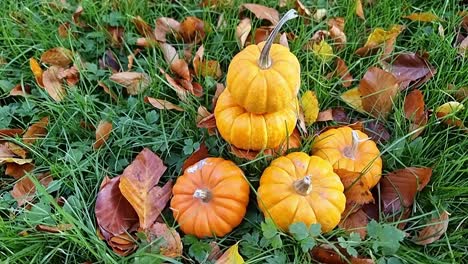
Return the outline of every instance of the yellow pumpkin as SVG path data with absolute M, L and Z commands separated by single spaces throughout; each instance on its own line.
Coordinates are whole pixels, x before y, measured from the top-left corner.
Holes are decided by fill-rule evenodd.
M 269 36 L 267 40 L 256 45 L 254 44 L 248 46 L 242 51 L 235 55 L 229 66 L 227 74 L 226 84 L 233 97 L 235 102 L 243 107 L 249 112 L 260 114 L 276 112 L 284 109 L 296 98 L 300 85 L 300 65 L 298 60 L 294 54 L 290 52 L 288 48 L 278 44 L 273 44 L 273 40 L 279 31 L 280 27 L 288 20 L 297 17 L 295 10 L 290 10 L 280 21 Z
M 358 130 L 354 130 L 346 126 L 344 127 L 330 129 L 319 135 L 314 142 L 312 152 L 312 154 L 323 158 L 331 163 L 335 170 L 346 170 L 352 172 L 358 172 L 362 173 L 361 178 L 362 182 L 367 185 L 369 189 L 375 186 L 380 180 L 382 172 L 382 160 L 380 157 L 380 153 L 374 141 L 370 140 L 366 134 Z
M 308 226 L 316 223 L 320 223 L 323 232 L 328 232 L 337 226 L 341 218 L 341 214 L 344 210 L 346 201 L 344 193 L 344 187 L 338 175 L 334 173 L 333 168 L 328 162 L 317 156 L 311 156 L 302 152 L 294 152 L 284 156 L 280 157 L 274 160 L 264 171 L 260 179 L 260 185 L 258 191 L 258 204 L 260 209 L 267 218 L 271 218 L 281 230 L 287 231 L 290 225 L 297 222 L 303 222 Z
M 250 113 L 245 109 L 235 103 L 228 89 L 225 89 L 219 97 L 214 112 L 217 128 L 223 138 L 229 143 L 240 149 L 249 150 L 260 150 L 277 147 L 282 143 L 286 141 L 288 137 L 292 134 L 297 121 L 298 105 L 297 98 L 291 102 L 287 109 L 273 113 L 261 114 Z

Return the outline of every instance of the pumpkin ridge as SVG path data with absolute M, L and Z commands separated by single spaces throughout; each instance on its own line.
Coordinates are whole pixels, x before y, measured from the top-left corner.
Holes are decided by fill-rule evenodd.
M 226 223 L 230 226 L 235 226 L 236 223 L 230 223 L 230 221 L 229 221 L 222 217 L 226 217 L 227 216 L 223 213 L 219 213 L 221 212 L 217 211 L 218 207 L 221 208 L 228 209 L 222 206 L 216 205 L 214 207 L 213 205 L 213 210 L 218 217 L 220 218 Z
M 281 72 L 276 69 L 272 67 L 271 70 L 272 71 L 278 74 L 286 83 L 287 84 L 289 85 L 288 78 L 285 78 Z M 290 91 L 289 91 L 290 93 L 292 92 Z M 295 86 L 294 88 L 296 88 Z
M 289 221 L 290 223 L 294 223 L 295 217 L 296 219 L 296 215 L 300 207 L 301 199 L 296 199 L 296 206 L 293 214 L 291 214 L 292 217 L 290 221 Z
M 231 225 L 231 224 L 224 220 L 220 215 L 215 212 L 214 214 L 210 214 L 210 216 L 212 216 L 216 217 L 216 220 L 222 223 L 226 226 L 227 226 L 227 229 L 230 229 Z M 210 226 L 211 231 L 212 230 L 216 228 L 217 228 L 218 224 L 215 224 L 217 225 L 213 225 L 215 226 L 213 227 Z M 226 231 L 222 230 L 223 233 Z
M 289 172 L 282 168 L 277 166 L 274 167 L 282 171 L 287 175 L 290 175 Z M 283 177 L 285 178 L 289 178 L 290 180 L 290 182 L 291 184 L 295 181 L 289 177 Z M 295 168 L 294 164 L 293 165 Z M 285 183 L 280 183 L 283 184 Z
M 254 75 L 254 78 L 247 83 L 242 89 L 248 89 L 247 93 L 245 93 L 242 99 L 242 104 L 238 104 L 241 105 L 244 110 L 246 108 L 243 106 L 247 105 L 247 101 L 249 96 L 249 92 L 250 92 L 254 91 L 254 89 L 250 89 L 251 86 L 253 82 L 257 79 L 260 74 L 262 74 L 260 70 L 259 71 L 258 69 L 257 74 Z M 255 89 L 255 91 L 256 92 L 257 89 Z M 233 99 L 234 101 L 234 96 Z M 233 88 L 235 88 L 234 86 Z M 236 103 L 238 103 L 237 101 Z
M 220 162 L 217 162 L 213 168 L 208 176 L 208 178 L 211 178 L 213 174 L 218 168 L 219 166 L 224 165 L 227 163 L 226 165 L 231 165 L 230 163 L 225 160 L 224 160 Z M 214 184 L 214 186 L 211 185 L 211 183 L 206 184 L 207 188 L 209 188 L 212 193 L 215 187 L 216 188 L 217 185 L 224 180 L 224 176 L 218 183 Z

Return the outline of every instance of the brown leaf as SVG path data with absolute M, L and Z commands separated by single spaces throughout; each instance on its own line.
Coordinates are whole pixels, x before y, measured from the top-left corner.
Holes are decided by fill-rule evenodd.
M 180 24 L 178 21 L 171 18 L 165 17 L 161 17 L 156 20 L 156 26 L 154 31 L 154 35 L 157 41 L 164 42 L 166 42 L 166 38 L 167 34 L 171 32 L 174 33 L 178 33 L 180 30 Z
M 207 60 L 207 61 L 200 64 L 200 69 L 199 73 L 204 77 L 213 77 L 214 79 L 218 79 L 222 77 L 222 74 L 221 67 L 218 61 L 214 60 Z
M 66 67 L 72 62 L 73 54 L 71 50 L 61 47 L 57 47 L 48 50 L 42 54 L 41 59 L 42 62 L 48 64 L 56 66 L 65 68 Z
M 170 110 L 185 111 L 182 108 L 167 101 L 162 99 L 158 99 L 150 97 L 145 97 L 144 100 L 146 103 L 150 103 L 153 106 L 158 109 L 164 110 L 165 109 Z
M 117 97 L 110 89 L 106 84 L 101 81 L 98 81 L 98 87 L 99 85 L 102 89 L 103 87 L 104 92 L 110 95 L 111 98 L 115 101 L 117 101 Z
M 190 16 L 188 17 L 187 17 L 181 22 L 180 26 L 180 30 L 179 32 L 182 37 L 186 43 L 198 43 L 203 39 L 204 39 L 206 34 L 205 31 L 205 25 L 203 21 L 196 17 Z
M 68 22 L 67 22 L 60 24 L 60 26 L 58 28 L 58 35 L 62 38 L 67 38 L 69 34 L 70 28 L 70 23 Z
M 10 129 L 6 128 L 8 129 L 0 129 L 0 138 L 10 137 L 14 137 L 19 135 L 23 133 L 25 131 L 22 129 Z
M 145 73 L 141 72 L 120 72 L 118 73 L 114 73 L 114 74 L 110 76 L 110 81 L 111 80 L 125 87 L 126 88 L 128 93 L 132 95 L 136 95 L 142 92 L 150 85 L 151 81 L 150 77 Z
M 428 118 L 427 111 L 425 111 L 425 105 L 423 96 L 420 90 L 417 89 L 412 91 L 406 96 L 404 104 L 405 117 L 411 122 L 410 127 L 410 132 L 416 131 L 411 137 L 411 139 L 414 139 L 420 135 L 423 131 L 423 127 L 427 124 Z
M 155 37 L 153 33 L 153 29 L 139 16 L 138 16 L 134 18 L 133 17 L 132 21 L 140 35 L 146 38 L 153 39 L 155 39 Z
M 96 130 L 96 139 L 93 145 L 93 149 L 95 150 L 101 148 L 105 143 L 108 139 L 112 130 L 112 123 L 102 120 L 98 125 L 97 129 Z
M 175 258 L 182 255 L 183 247 L 179 233 L 174 229 L 169 227 L 165 224 L 156 222 L 149 228 L 147 233 L 148 243 L 157 240 L 161 240 L 156 245 L 159 249 L 160 253 L 164 256 L 171 258 Z
M 334 246 L 340 251 L 341 255 L 337 253 L 334 248 L 326 244 L 322 244 L 313 248 L 310 252 L 312 258 L 320 263 L 333 264 L 374 264 L 375 262 L 371 259 L 359 257 L 352 257 L 347 253 L 345 249 L 342 248 L 337 245 Z M 342 255 L 346 257 L 348 260 L 343 259 L 341 256 Z
M 213 105 L 213 109 L 215 109 L 217 101 L 222 92 L 226 89 L 225 88 L 224 84 L 220 83 L 217 83 L 216 85 L 216 89 L 215 94 L 212 100 Z
M 440 217 L 431 219 L 428 226 L 419 231 L 418 235 L 414 239 L 414 243 L 420 245 L 427 245 L 439 240 L 442 235 L 444 235 L 447 230 L 449 221 L 449 216 L 448 212 L 444 210 Z
M 132 227 L 138 223 L 138 215 L 131 205 L 122 194 L 119 188 L 119 184 L 121 180 L 121 175 L 110 180 L 104 180 L 105 184 L 102 184 L 97 196 L 95 208 L 96 219 L 99 227 L 111 235 L 115 236 L 129 231 Z M 106 239 L 110 239 L 107 234 L 103 234 Z
M 52 66 L 46 70 L 42 75 L 44 88 L 51 97 L 57 102 L 59 102 L 65 97 L 66 93 L 65 89 L 63 88 L 62 83 L 58 75 L 59 75 L 61 69 L 56 66 Z
M 65 79 L 67 83 L 69 86 L 73 86 L 77 84 L 79 81 L 79 72 L 75 65 L 70 67 L 71 68 L 65 69 L 61 69 L 58 74 L 58 77 L 60 80 Z
M 220 258 L 223 254 L 223 253 L 220 248 L 218 244 L 214 241 L 213 241 L 209 244 L 211 248 L 211 250 L 209 256 L 207 258 L 208 261 L 214 261 Z
M 312 16 L 312 14 L 311 12 L 301 1 L 297 0 L 295 2 L 296 11 L 297 10 L 299 15 L 302 16 L 306 17 L 305 24 L 307 24 L 309 23 L 307 18 Z
M 31 88 L 29 85 L 24 85 L 24 90 L 22 84 L 17 84 L 10 92 L 9 96 L 25 96 L 30 94 Z
M 85 27 L 86 25 L 80 18 L 84 10 L 82 6 L 80 5 L 79 5 L 74 12 L 72 16 L 72 20 L 75 25 L 79 27 Z
M 121 256 L 126 256 L 130 254 L 135 250 L 136 250 L 138 246 L 134 237 L 126 233 L 123 233 L 112 237 L 107 241 L 109 245 L 115 253 Z
M 187 100 L 187 93 L 188 91 L 173 78 L 163 70 L 160 67 L 160 72 L 164 75 L 170 86 L 176 93 L 179 98 L 184 102 L 188 101 Z
M 161 177 L 167 168 L 159 157 L 150 150 L 145 147 L 137 156 L 133 162 L 125 169 L 121 177 L 119 187 L 123 195 L 134 208 L 138 215 L 141 228 L 145 230 L 151 227 L 164 208 L 166 204 L 171 196 L 172 185 L 171 181 L 167 182 L 162 188 L 157 185 Z
M 362 4 L 361 0 L 356 0 L 355 5 L 356 5 L 355 8 L 356 15 L 362 19 L 365 20 L 365 18 Z
M 17 156 L 21 157 L 21 158 L 25 159 L 27 155 L 27 151 L 21 147 L 16 144 L 15 144 L 11 142 L 7 142 L 6 144 L 9 150 Z
M 331 38 L 335 40 L 336 45 L 335 45 L 337 49 L 341 49 L 344 48 L 344 47 L 347 42 L 347 38 L 344 32 L 345 22 L 344 18 L 342 17 L 335 17 L 337 18 L 332 18 L 328 20 L 329 31 Z
M 0 144 L 0 158 L 10 158 L 15 156 L 15 154 L 9 149 L 7 144 L 6 143 L 4 144 Z
M 11 176 L 12 177 L 16 179 L 19 179 L 25 175 L 30 172 L 34 169 L 34 165 L 32 163 L 28 163 L 21 165 L 14 163 L 7 163 L 5 171 L 5 175 Z
M 210 112 L 203 106 L 199 106 L 198 111 L 197 118 L 196 116 L 197 127 L 201 128 L 205 128 L 208 129 L 209 134 L 213 134 L 217 126 L 216 127 L 216 122 L 214 114 Z
M 258 18 L 267 20 L 273 24 L 271 25 L 276 25 L 279 21 L 279 15 L 278 11 L 272 8 L 257 4 L 243 4 L 241 7 L 241 11 L 243 8 L 247 9 L 251 12 Z
M 32 144 L 37 140 L 35 139 L 41 138 L 46 136 L 47 132 L 46 126 L 48 125 L 49 121 L 49 117 L 44 117 L 35 123 L 30 126 L 23 135 L 23 142 L 27 144 Z
M 35 195 L 36 187 L 33 181 L 29 177 L 25 177 L 20 180 L 13 186 L 13 190 L 10 193 L 17 202 L 19 207 L 33 200 Z M 46 188 L 52 181 L 52 177 L 48 174 L 43 174 L 39 176 L 38 175 L 37 180 Z
M 201 160 L 205 159 L 205 158 L 209 157 L 209 152 L 205 142 L 202 142 L 197 150 L 192 153 L 184 162 L 182 166 L 182 171 L 185 171 L 185 169 L 196 163 Z
M 397 79 L 400 84 L 400 88 L 403 90 L 408 88 L 411 83 L 411 87 L 416 88 L 420 86 L 434 76 L 437 70 L 427 61 L 427 56 L 421 56 L 417 54 L 413 53 L 404 53 L 398 55 L 390 66 L 391 67 L 391 71 Z
M 235 34 L 238 45 L 241 49 L 243 48 L 248 37 L 252 27 L 251 22 L 251 21 L 249 18 L 245 18 L 241 20 L 236 28 L 236 34 Z
M 339 228 L 340 227 L 344 229 L 349 233 L 355 232 L 360 234 L 361 238 L 364 239 L 367 234 L 367 230 L 366 228 L 369 221 L 369 220 L 366 213 L 361 209 L 360 209 L 355 212 L 354 212 L 349 215 L 345 215 L 344 217 L 339 224 Z
M 421 191 L 428 183 L 432 174 L 432 168 L 422 168 L 408 167 L 408 168 L 397 170 L 390 173 L 381 179 L 380 183 L 381 193 L 381 198 L 384 212 L 391 215 L 399 212 L 406 208 L 410 207 L 413 204 L 417 191 Z
M 37 83 L 40 87 L 44 87 L 43 80 L 43 71 L 40 65 L 35 58 L 31 57 L 29 60 L 30 66 L 30 68 L 32 72 L 35 77 Z
M 344 169 L 338 169 L 334 172 L 339 175 L 345 189 L 344 193 L 346 197 L 346 204 L 354 204 L 361 205 L 369 203 L 374 202 L 374 198 L 367 185 L 361 180 L 362 174 L 358 172 L 349 171 Z
M 191 77 L 187 62 L 184 60 L 179 58 L 179 57 L 175 48 L 169 44 L 165 43 L 164 43 L 159 44 L 159 45 L 164 55 L 165 59 L 165 60 L 170 66 L 171 71 L 175 73 L 182 78 L 189 81 L 191 80 Z
M 371 67 L 365 74 L 359 84 L 359 91 L 361 94 L 363 109 L 375 117 L 380 118 L 386 118 L 392 109 L 394 99 L 399 91 L 397 80 L 393 74 L 376 67 Z
M 378 121 L 379 120 L 370 120 L 366 121 L 362 120 L 363 128 L 363 132 L 365 132 L 370 138 L 372 140 L 376 142 L 384 143 L 390 140 L 391 135 L 390 134 L 383 123 Z
M 409 19 L 413 21 L 428 22 L 432 22 L 441 20 L 440 19 L 438 16 L 430 12 L 424 12 L 420 13 L 413 13 L 407 16 L 403 16 L 403 18 L 405 18 Z
M 318 114 L 317 120 L 315 121 L 320 122 L 330 121 L 334 120 L 333 115 L 333 109 L 330 108 L 323 111 L 320 111 Z
M 466 37 L 465 37 L 459 45 L 457 51 L 458 49 L 458 53 L 464 57 L 466 57 L 468 50 L 468 36 Z
M 345 87 L 347 88 L 351 86 L 353 81 L 353 78 L 349 71 L 349 70 L 345 62 L 345 61 L 338 57 L 336 59 L 336 67 L 335 71 L 330 74 L 332 76 L 338 76 L 341 78 L 343 87 Z
M 461 102 L 467 98 L 468 98 L 468 86 L 463 86 L 465 87 L 461 87 L 455 92 L 454 97 L 460 102 Z M 1 131 L 0 133 L 1 135 Z
M 73 229 L 74 226 L 71 224 L 60 224 L 56 226 L 52 226 L 40 224 L 35 226 L 37 231 L 52 233 L 59 233 Z

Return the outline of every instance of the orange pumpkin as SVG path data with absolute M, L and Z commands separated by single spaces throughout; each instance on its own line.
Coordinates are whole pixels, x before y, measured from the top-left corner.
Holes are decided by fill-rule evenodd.
M 259 150 L 279 147 L 281 143 L 286 141 L 293 131 L 297 121 L 298 105 L 297 99 L 291 101 L 287 109 L 278 112 L 263 114 L 256 114 L 250 113 L 236 103 L 227 89 L 219 96 L 214 112 L 217 128 L 224 139 L 229 143 L 240 149 L 249 150 Z
M 361 179 L 363 183 L 367 185 L 369 189 L 375 186 L 380 180 L 382 172 L 382 160 L 380 157 L 380 153 L 374 141 L 370 140 L 366 134 L 358 130 L 354 130 L 346 126 L 344 127 L 330 129 L 319 135 L 314 142 L 312 151 L 313 155 L 319 156 L 328 161 L 332 164 L 335 170 L 346 170 L 352 172 L 358 172 L 362 173 Z
M 250 112 L 259 114 L 276 112 L 289 107 L 290 102 L 296 98 L 300 85 L 300 65 L 298 60 L 295 55 L 290 52 L 289 49 L 279 44 L 273 44 L 274 39 L 283 24 L 290 19 L 297 17 L 297 13 L 291 9 L 280 21 L 271 33 L 266 41 L 262 42 L 257 45 L 253 44 L 248 46 L 234 57 L 229 66 L 226 79 L 227 88 L 230 91 L 235 102 Z
M 216 236 L 221 237 L 232 231 L 235 227 L 239 225 L 244 217 L 249 200 L 250 189 L 242 170 L 231 161 L 220 158 L 206 158 L 187 168 L 182 176 L 178 177 L 172 191 L 171 207 L 174 217 L 179 224 L 182 231 L 187 234 L 191 234 L 200 238 Z
M 335 174 L 331 165 L 320 157 L 310 156 L 302 152 L 294 152 L 284 156 L 280 157 L 272 161 L 271 165 L 265 169 L 261 177 L 258 192 L 258 205 L 266 218 L 271 218 L 281 230 L 287 231 L 290 225 L 297 222 L 302 222 L 309 226 L 310 224 L 320 223 L 323 232 L 328 232 L 338 225 L 341 215 L 345 208 L 346 199 L 343 193 L 344 189 L 343 185 L 340 180 L 339 176 Z

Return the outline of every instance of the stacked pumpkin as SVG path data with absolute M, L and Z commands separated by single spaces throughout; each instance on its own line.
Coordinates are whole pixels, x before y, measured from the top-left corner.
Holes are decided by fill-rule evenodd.
M 295 11 L 291 10 L 283 16 L 265 42 L 250 45 L 236 55 L 231 62 L 228 69 L 225 91 L 220 95 L 214 111 L 217 128 L 224 139 L 229 143 L 240 149 L 257 151 L 277 148 L 292 134 L 297 122 L 298 105 L 297 96 L 300 86 L 300 64 L 295 55 L 290 52 L 288 48 L 273 42 L 282 25 L 287 21 L 298 16 Z

